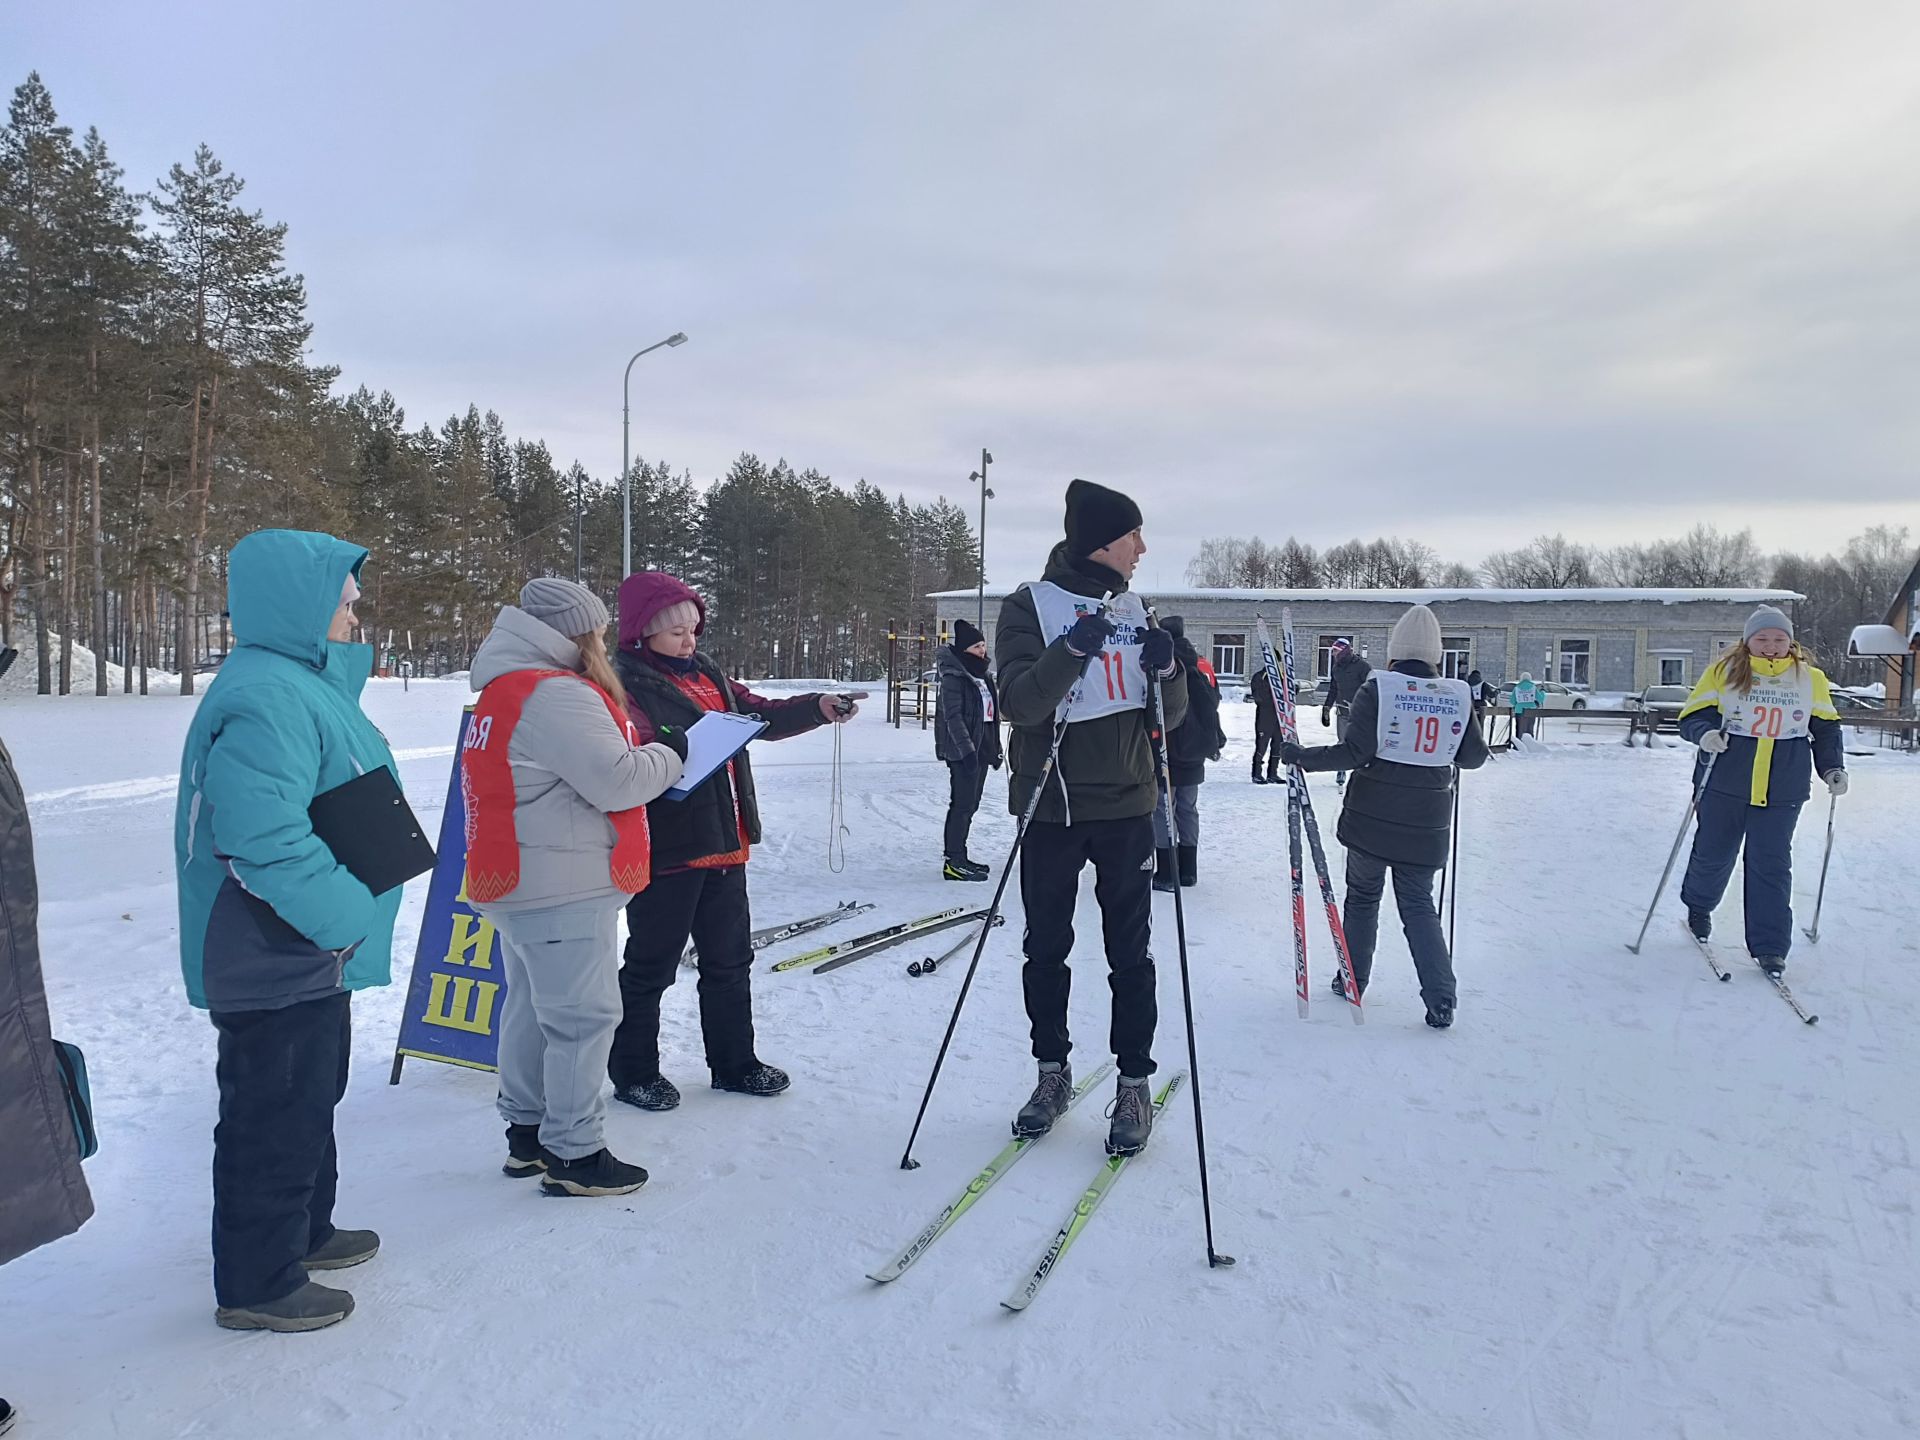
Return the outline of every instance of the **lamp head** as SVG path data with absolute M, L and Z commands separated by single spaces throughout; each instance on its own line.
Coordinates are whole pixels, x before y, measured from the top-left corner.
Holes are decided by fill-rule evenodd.
M 670 347 L 676 347 L 687 342 L 688 336 L 683 332 L 677 332 L 667 339 L 666 344 Z
M 994 460 L 991 454 L 983 449 L 983 465 L 994 463 Z

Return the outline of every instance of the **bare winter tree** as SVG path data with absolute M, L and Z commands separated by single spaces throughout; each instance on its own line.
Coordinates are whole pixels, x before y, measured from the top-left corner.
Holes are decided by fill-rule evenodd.
M 1591 586 L 1594 582 L 1592 553 L 1588 548 L 1569 541 L 1561 534 L 1537 537 L 1518 549 L 1490 554 L 1482 566 L 1490 584 L 1502 588 L 1553 589 Z

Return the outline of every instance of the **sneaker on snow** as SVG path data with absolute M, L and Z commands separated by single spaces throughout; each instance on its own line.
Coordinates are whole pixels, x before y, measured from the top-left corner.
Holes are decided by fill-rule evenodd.
M 1712 919 L 1710 911 L 1690 909 L 1687 914 L 1686 923 L 1689 930 L 1698 939 L 1704 941 L 1710 939 L 1712 928 Z
M 1106 1148 L 1109 1155 L 1133 1155 L 1143 1149 L 1149 1138 L 1153 1121 L 1153 1110 L 1147 1078 L 1131 1079 L 1122 1076 L 1117 1083 L 1116 1096 L 1108 1112 L 1111 1122 Z
M 1756 961 L 1764 971 L 1770 976 L 1777 979 L 1783 976 L 1786 966 L 1786 961 L 1784 957 L 1770 956 L 1758 956 Z
M 281 1333 L 295 1333 L 325 1328 L 344 1320 L 354 1311 L 354 1301 L 350 1294 L 309 1281 L 285 1297 L 253 1305 L 216 1308 L 216 1322 L 220 1327 L 235 1330 L 266 1330 Z
M 966 867 L 960 862 L 949 858 L 943 861 L 942 877 L 947 881 L 982 882 L 988 878 L 987 872 Z
M 538 1136 L 538 1126 L 509 1124 L 506 1128 L 509 1156 L 502 1168 L 504 1174 L 514 1178 L 528 1178 L 540 1174 L 544 1168 Z
M 543 1192 L 549 1195 L 595 1197 L 629 1194 L 645 1185 L 649 1177 L 645 1168 L 618 1160 L 604 1147 L 590 1155 L 573 1160 L 564 1160 L 542 1147 L 545 1170 L 541 1184 Z
M 662 1076 L 656 1076 L 648 1080 L 614 1087 L 614 1099 L 648 1111 L 666 1111 L 677 1107 L 681 1100 L 681 1094 L 671 1081 Z
M 780 1094 L 790 1087 L 791 1081 L 787 1073 L 779 1069 L 755 1060 L 739 1071 L 729 1074 L 714 1073 L 711 1088 L 757 1096 L 771 1096 Z
M 376 1232 L 369 1230 L 336 1230 L 332 1236 L 304 1258 L 303 1265 L 308 1271 L 345 1269 L 369 1261 L 377 1255 L 381 1243 Z
M 1046 1134 L 1071 1101 L 1073 1082 L 1070 1066 L 1064 1062 L 1040 1062 L 1036 1086 L 1028 1102 L 1019 1112 L 1013 1124 L 1013 1134 L 1017 1137 L 1036 1137 Z
M 1447 1029 L 1453 1022 L 1456 1003 L 1452 1000 L 1443 999 L 1430 1002 L 1427 1006 L 1425 1021 L 1428 1026 L 1437 1029 Z

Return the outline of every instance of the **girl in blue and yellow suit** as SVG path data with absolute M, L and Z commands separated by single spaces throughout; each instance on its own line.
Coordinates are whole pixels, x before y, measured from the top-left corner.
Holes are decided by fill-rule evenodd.
M 1681 735 L 1700 746 L 1700 764 L 1717 755 L 1698 807 L 1698 826 L 1681 893 L 1691 931 L 1703 940 L 1710 934 L 1712 912 L 1722 897 L 1745 840 L 1744 904 L 1748 951 L 1769 975 L 1781 975 L 1792 942 L 1791 841 L 1816 771 L 1834 796 L 1847 789 L 1841 727 L 1828 680 L 1794 638 L 1791 620 L 1778 609 L 1763 606 L 1747 619 L 1742 640 L 1712 664 L 1701 677 L 1679 719 Z

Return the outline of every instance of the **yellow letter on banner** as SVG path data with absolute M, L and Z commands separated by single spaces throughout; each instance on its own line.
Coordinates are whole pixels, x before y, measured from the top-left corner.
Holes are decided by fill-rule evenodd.
M 495 933 L 494 927 L 484 919 L 474 915 L 456 912 L 451 917 L 451 929 L 449 945 L 444 959 L 447 964 L 468 966 L 475 969 L 492 969 L 491 954 Z
M 423 1018 L 424 1023 L 481 1034 L 491 1034 L 491 1020 L 499 984 L 491 982 L 478 982 L 467 976 L 456 977 L 436 972 L 432 977 L 427 1011 Z

